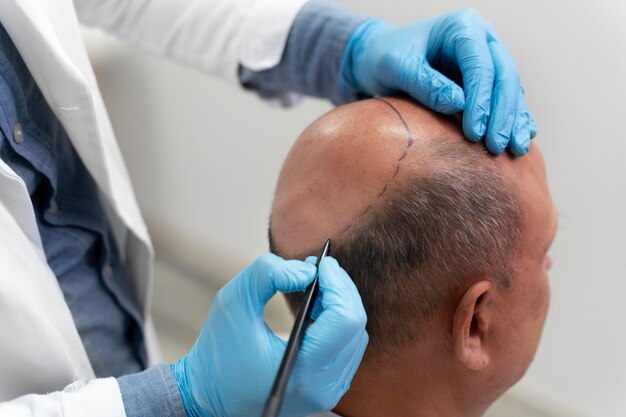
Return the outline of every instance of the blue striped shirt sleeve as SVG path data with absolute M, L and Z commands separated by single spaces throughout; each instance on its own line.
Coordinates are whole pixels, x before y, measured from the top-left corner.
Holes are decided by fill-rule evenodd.
M 361 97 L 353 92 L 344 91 L 340 88 L 339 71 L 345 46 L 354 30 L 367 19 L 366 15 L 354 12 L 329 0 L 312 0 L 306 4 L 297 16 L 290 31 L 280 63 L 275 67 L 261 71 L 253 71 L 241 66 L 239 73 L 240 81 L 245 88 L 254 90 L 264 98 L 287 98 L 290 91 L 316 97 L 327 98 L 337 105 L 357 100 Z M 283 104 L 288 105 L 290 100 L 283 100 Z
M 182 401 L 182 398 L 176 381 L 171 371 L 169 364 L 162 364 L 151 368 L 139 373 L 121 377 L 117 379 L 120 389 L 127 417 L 187 417 Z

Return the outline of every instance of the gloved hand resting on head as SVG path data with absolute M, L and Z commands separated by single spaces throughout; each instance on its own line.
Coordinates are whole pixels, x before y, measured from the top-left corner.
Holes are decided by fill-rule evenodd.
M 345 88 L 371 95 L 387 95 L 399 92 L 405 92 L 426 106 L 438 112 L 452 114 L 463 111 L 463 132 L 470 141 L 477 141 L 484 137 L 486 145 L 490 152 L 498 154 L 508 147 L 514 155 L 522 155 L 528 152 L 530 141 L 536 134 L 536 123 L 527 107 L 518 71 L 512 58 L 491 26 L 481 18 L 478 13 L 470 9 L 461 9 L 443 15 L 403 26 L 395 26 L 377 19 L 367 20 L 354 31 L 346 47 L 340 72 L 341 81 Z
M 205 417 L 260 416 L 269 394 L 287 343 L 278 338 L 265 323 L 262 314 L 264 306 L 277 291 L 285 292 L 302 291 L 312 282 L 316 271 L 315 266 L 308 262 L 284 260 L 277 256 L 268 254 L 261 257 L 231 281 L 217 294 L 200 335 L 188 355 L 171 366 L 179 387 L 187 414 L 191 417 Z M 282 408 L 281 415 L 304 416 L 332 409 L 348 388 L 363 355 L 369 337 L 365 331 L 366 315 L 356 288 L 347 274 L 334 259 L 329 257 L 320 262 L 319 274 L 321 309 L 317 311 L 316 321 L 307 329 Z

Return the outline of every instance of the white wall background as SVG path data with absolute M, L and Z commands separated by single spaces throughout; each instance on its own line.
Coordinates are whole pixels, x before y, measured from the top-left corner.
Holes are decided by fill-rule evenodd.
M 540 125 L 537 141 L 544 152 L 552 192 L 561 217 L 558 236 L 553 248 L 552 306 L 538 355 L 528 374 L 514 391 L 518 398 L 529 399 L 554 415 L 592 417 L 626 417 L 626 263 L 626 185 L 626 137 L 624 126 L 626 115 L 626 2 L 615 0 L 587 2 L 532 0 L 524 1 L 448 0 L 412 2 L 400 1 L 344 0 L 347 5 L 397 23 L 440 13 L 456 7 L 472 6 L 493 22 L 518 63 L 529 103 Z M 307 124 L 329 107 L 326 103 L 310 100 L 290 111 L 268 107 L 251 95 L 189 70 L 96 39 L 91 48 L 107 104 L 132 175 L 140 202 L 154 237 L 162 266 L 157 287 L 155 311 L 162 321 L 179 325 L 180 352 L 192 341 L 216 288 L 267 249 L 265 234 L 273 190 L 279 167 L 292 141 Z M 275 326 L 286 330 L 288 321 L 278 303 L 272 308 Z M 178 274 L 192 277 L 186 288 L 168 278 Z

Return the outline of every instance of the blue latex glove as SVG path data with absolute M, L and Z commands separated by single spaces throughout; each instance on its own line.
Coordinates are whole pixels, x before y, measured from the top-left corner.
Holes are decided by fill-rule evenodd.
M 303 290 L 312 282 L 316 269 L 310 262 L 286 261 L 274 255 L 268 254 L 261 257 L 227 284 L 216 296 L 200 335 L 188 355 L 172 365 L 173 374 L 178 383 L 188 417 L 231 417 L 260 416 L 273 383 L 287 343 L 275 336 L 264 321 L 262 314 L 264 306 L 277 291 L 288 292 Z M 322 310 L 317 313 L 316 320 L 306 331 L 282 408 L 281 416 L 304 416 L 332 409 L 347 390 L 363 355 L 369 337 L 365 330 L 366 316 L 358 291 L 347 274 L 333 258 L 327 257 L 320 264 L 319 279 Z
M 448 14 L 402 26 L 395 26 L 376 19 L 367 20 L 354 31 L 346 47 L 340 71 L 342 86 L 350 90 L 372 95 L 387 95 L 399 92 L 405 92 L 427 107 L 445 114 L 452 114 L 463 111 L 463 128 L 465 136 L 472 141 L 477 141 L 484 137 L 486 146 L 491 153 L 498 154 L 508 147 L 514 155 L 523 155 L 528 151 L 531 139 L 536 135 L 536 123 L 526 105 L 524 92 L 520 84 L 519 73 L 512 58 L 490 25 L 482 19 L 478 13 L 470 9 L 459 9 Z

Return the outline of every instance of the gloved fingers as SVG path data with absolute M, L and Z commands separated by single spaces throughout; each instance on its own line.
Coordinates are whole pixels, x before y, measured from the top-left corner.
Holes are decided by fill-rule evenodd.
M 496 155 L 502 153 L 512 139 L 512 136 L 517 117 L 520 88 L 520 83 L 519 74 L 512 58 L 505 46 L 496 39 L 492 39 L 488 44 L 494 65 L 495 74 L 490 115 L 487 131 L 485 138 L 485 145 L 490 152 Z
M 529 115 L 530 123 L 529 122 L 530 135 L 531 139 L 535 138 L 537 134 L 537 126 L 536 121 L 533 115 L 529 111 Z M 525 97 L 524 99 L 524 104 L 525 102 Z M 523 94 L 523 90 L 522 88 L 522 92 Z
M 311 312 L 311 317 L 313 320 L 317 320 L 317 319 L 322 312 L 323 310 L 322 300 L 323 294 L 319 293 L 315 301 L 313 308 Z
M 463 117 L 463 130 L 466 137 L 472 141 L 479 141 L 486 132 L 487 124 L 490 114 L 494 75 L 494 67 L 487 41 L 487 35 L 484 28 L 482 19 L 477 13 L 470 10 L 463 13 L 458 19 L 458 30 L 454 37 L 449 41 L 453 43 L 454 57 L 462 74 L 466 102 Z
M 529 125 L 530 137 L 532 139 L 536 136 L 537 132 L 537 128 L 536 121 L 533 115 L 528 108 L 525 96 L 525 92 L 524 88 L 520 85 L 520 98 L 518 110 L 518 114 L 523 112 L 527 117 L 529 121 Z
M 519 93 L 519 97 L 515 122 L 511 140 L 509 144 L 509 149 L 512 154 L 516 156 L 521 156 L 526 154 L 529 150 L 531 138 L 536 134 L 536 125 L 534 120 L 527 107 L 523 88 L 520 87 Z
M 367 332 L 363 332 L 358 334 L 351 342 L 351 346 L 341 353 L 345 357 L 339 357 L 336 362 L 343 365 L 343 372 L 338 380 L 341 385 L 338 401 L 348 390 L 352 380 L 360 364 L 369 341 L 369 336 Z
M 306 401 L 315 405 L 315 411 L 319 412 L 334 408 L 349 387 L 353 377 L 360 363 L 367 345 L 368 337 L 366 332 L 355 334 L 351 340 L 333 357 L 320 358 L 308 350 L 304 350 L 309 342 L 306 338 L 308 333 L 305 336 L 305 346 L 296 365 L 296 384 L 308 388 Z M 310 389 L 311 384 L 316 384 L 322 389 Z M 317 377 L 311 380 L 310 372 L 312 371 Z
M 314 266 L 308 263 L 296 260 L 285 260 L 273 254 L 269 253 L 260 257 L 237 277 L 233 280 L 236 284 L 236 292 L 225 294 L 237 299 L 228 300 L 233 306 L 248 305 L 257 317 L 262 317 L 262 311 L 264 306 L 277 291 L 288 292 L 303 290 L 312 282 L 316 270 Z M 228 290 L 229 285 L 222 290 Z
M 321 300 L 323 309 L 315 321 L 307 330 L 305 337 L 305 344 L 307 344 L 307 351 L 323 362 L 329 361 L 336 357 L 357 334 L 365 332 L 366 314 L 358 290 L 346 272 L 342 269 L 334 258 L 326 257 L 319 266 L 319 280 Z
M 316 298 L 313 308 L 311 312 L 311 317 L 313 320 L 317 320 L 317 318 L 322 311 L 323 311 L 322 302 L 321 303 L 322 297 L 322 293 L 320 292 Z M 317 258 L 316 256 L 310 256 L 305 259 L 305 262 L 315 265 Z
M 398 85 L 398 89 L 405 92 L 427 107 L 437 112 L 445 114 L 454 114 L 462 111 L 465 105 L 465 96 L 463 90 L 453 81 L 449 79 L 439 72 L 431 67 L 426 58 L 417 54 L 413 56 L 405 57 L 403 64 L 397 69 Z

